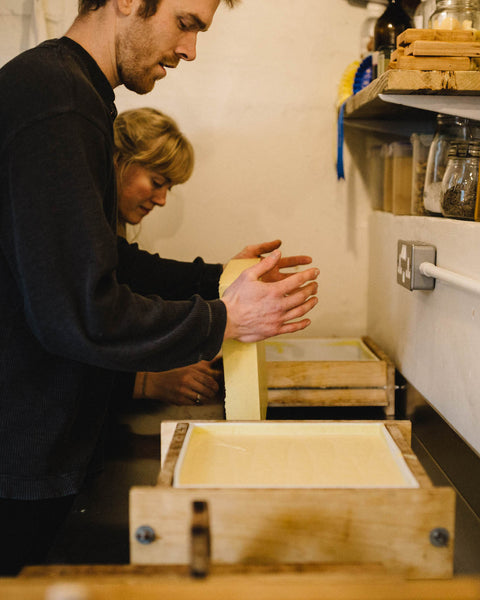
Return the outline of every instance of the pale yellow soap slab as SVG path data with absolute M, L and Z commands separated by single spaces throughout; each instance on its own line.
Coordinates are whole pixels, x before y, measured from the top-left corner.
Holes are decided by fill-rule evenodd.
M 383 424 L 373 423 L 260 423 L 233 423 L 191 424 L 176 466 L 173 483 L 174 487 L 233 488 L 409 488 L 420 486 L 407 466 L 401 453 Z
M 247 343 L 230 339 L 225 341 L 222 346 L 225 388 L 225 414 L 226 420 L 265 420 L 268 402 L 265 363 L 265 347 L 263 341 L 251 343 Z M 252 259 L 236 259 L 229 262 L 222 273 L 219 284 L 219 294 L 221 298 L 225 291 L 244 270 L 258 263 L 260 259 L 254 258 Z
M 258 258 L 250 258 L 248 259 L 234 259 L 228 262 L 223 271 L 219 283 L 219 297 L 222 297 L 225 291 L 241 274 L 246 269 L 257 264 L 261 260 Z

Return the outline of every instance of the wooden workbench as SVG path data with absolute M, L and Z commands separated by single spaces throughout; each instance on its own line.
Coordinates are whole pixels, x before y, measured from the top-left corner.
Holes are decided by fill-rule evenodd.
M 158 598 L 181 600 L 209 600 L 226 597 L 230 600 L 256 599 L 261 600 L 319 600 L 384 600 L 445 600 L 449 599 L 476 600 L 480 597 L 480 577 L 458 577 L 445 581 L 408 581 L 382 572 L 379 567 L 352 566 L 294 567 L 284 566 L 273 569 L 265 567 L 214 567 L 206 579 L 192 579 L 185 567 L 159 567 L 123 566 L 29 567 L 19 577 L 12 579 L 0 579 L 0 597 L 4 600 L 39 600 L 67 598 L 66 592 L 61 596 L 62 586 L 72 594 L 67 597 L 81 600 L 144 600 Z

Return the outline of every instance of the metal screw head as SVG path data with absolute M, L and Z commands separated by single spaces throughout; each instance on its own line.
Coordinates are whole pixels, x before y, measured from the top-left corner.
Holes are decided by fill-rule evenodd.
M 444 528 L 439 527 L 433 529 L 430 533 L 430 541 L 433 546 L 438 547 L 447 547 L 450 539 L 450 535 L 448 531 Z
M 141 526 L 137 528 L 135 533 L 135 537 L 138 542 L 145 545 L 152 543 L 156 537 L 155 531 L 149 526 Z

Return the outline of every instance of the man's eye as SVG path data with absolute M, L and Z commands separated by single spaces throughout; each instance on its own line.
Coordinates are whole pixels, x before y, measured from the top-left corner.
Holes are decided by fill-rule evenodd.
M 199 25 L 196 20 L 192 20 L 191 18 L 178 18 L 178 26 L 181 31 L 188 32 L 197 32 L 204 29 L 204 27 Z

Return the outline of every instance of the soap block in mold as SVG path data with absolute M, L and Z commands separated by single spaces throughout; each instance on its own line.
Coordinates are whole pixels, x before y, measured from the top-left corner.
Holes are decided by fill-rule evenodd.
M 251 343 L 242 342 L 232 339 L 224 341 L 222 348 L 223 356 L 225 387 L 225 412 L 227 420 L 258 420 L 265 419 L 267 407 L 267 386 L 265 360 L 265 346 L 263 341 Z M 221 276 L 219 286 L 219 294 L 221 298 L 225 291 L 244 270 L 258 263 L 260 259 L 234 259 L 228 263 Z

